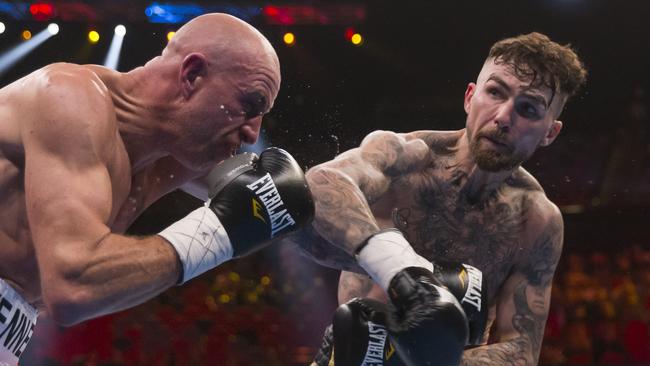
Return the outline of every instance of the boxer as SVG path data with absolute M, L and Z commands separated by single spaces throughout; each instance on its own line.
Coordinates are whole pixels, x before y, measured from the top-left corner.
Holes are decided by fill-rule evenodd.
M 559 117 L 567 101 L 586 81 L 586 71 L 581 61 L 571 47 L 556 43 L 541 33 L 531 33 L 497 41 L 491 48 L 476 81 L 468 84 L 464 94 L 463 105 L 466 115 L 465 128 L 456 131 L 372 132 L 355 148 L 311 169 L 306 176 L 316 200 L 316 217 L 312 225 L 292 236 L 290 240 L 318 263 L 345 270 L 339 282 L 339 302 L 343 304 L 356 297 L 390 299 L 392 318 L 402 321 L 388 324 L 388 332 L 415 335 L 402 342 L 403 337 L 392 337 L 395 348 L 410 356 L 406 364 L 423 364 L 436 359 L 430 350 L 438 350 L 440 344 L 456 344 L 468 322 L 460 321 L 444 326 L 433 320 L 445 318 L 449 306 L 441 306 L 441 301 L 453 303 L 453 298 L 432 273 L 437 260 L 468 264 L 478 269 L 486 280 L 486 295 L 490 313 L 487 330 L 478 348 L 447 347 L 448 358 L 464 365 L 485 364 L 536 364 L 550 301 L 552 278 L 562 250 L 563 223 L 560 211 L 546 196 L 540 184 L 521 166 L 538 148 L 550 145 L 563 128 Z
M 124 74 L 100 66 L 59 63 L 44 67 L 0 89 L 0 213 L 0 364 L 15 365 L 31 334 L 38 312 L 45 311 L 59 324 L 68 325 L 140 304 L 171 286 L 182 283 L 231 258 L 243 256 L 309 221 L 314 207 L 301 168 L 285 150 L 271 149 L 258 156 L 247 154 L 231 157 L 241 144 L 256 142 L 264 114 L 271 109 L 280 85 L 280 67 L 275 51 L 266 38 L 249 24 L 225 14 L 205 14 L 182 26 L 158 57 Z M 179 187 L 209 202 L 156 236 L 134 237 L 122 235 L 137 216 L 160 197 Z M 225 159 L 208 178 L 204 176 Z

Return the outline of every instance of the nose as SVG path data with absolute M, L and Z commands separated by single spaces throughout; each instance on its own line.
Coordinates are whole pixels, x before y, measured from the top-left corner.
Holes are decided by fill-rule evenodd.
M 262 115 L 248 120 L 242 126 L 240 129 L 240 136 L 243 143 L 250 144 L 254 144 L 258 139 L 261 127 L 262 119 Z
M 500 130 L 507 132 L 511 128 L 513 119 L 514 107 L 514 101 L 508 101 L 500 105 L 495 116 L 495 122 Z

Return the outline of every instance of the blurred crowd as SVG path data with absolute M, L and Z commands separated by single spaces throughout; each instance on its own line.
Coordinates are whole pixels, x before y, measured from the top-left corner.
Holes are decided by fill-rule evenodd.
M 540 361 L 541 365 L 650 365 L 649 315 L 650 311 L 650 250 L 647 245 L 626 245 L 602 251 L 597 250 L 585 253 L 571 253 L 570 249 L 564 254 L 554 280 L 551 304 Z
M 315 353 L 323 329 L 336 306 L 336 273 L 316 266 L 287 251 L 271 258 L 262 256 L 226 264 L 214 272 L 209 273 L 182 287 L 173 288 L 147 303 L 130 310 L 87 322 L 68 329 L 58 328 L 46 317 L 41 320 L 23 365 L 68 365 L 101 366 L 124 365 L 221 365 L 225 366 L 292 365 L 307 365 Z M 607 251 L 573 252 L 567 247 L 556 273 L 549 316 L 539 365 L 650 365 L 649 315 L 650 301 L 650 251 L 647 246 L 629 245 Z

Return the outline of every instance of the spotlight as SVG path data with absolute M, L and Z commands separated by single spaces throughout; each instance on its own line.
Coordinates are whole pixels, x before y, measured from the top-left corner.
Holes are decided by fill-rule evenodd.
M 52 35 L 54 35 L 58 34 L 59 30 L 59 26 L 55 23 L 50 23 L 47 28 L 48 32 Z
M 0 34 L 4 33 L 4 32 L 6 29 L 5 24 L 1 22 L 0 23 Z
M 171 41 L 171 40 L 175 34 L 175 32 L 173 31 L 171 31 L 167 33 L 167 38 L 168 42 Z
M 28 40 L 31 39 L 32 35 L 30 31 L 28 30 L 24 30 L 21 34 L 21 38 L 24 40 Z
M 94 30 L 93 30 L 88 33 L 88 38 L 90 42 L 94 44 L 98 42 L 100 38 L 100 36 L 98 32 Z
M 123 37 L 126 33 L 126 29 L 124 25 L 117 25 L 114 31 L 117 36 L 119 36 Z
M 358 33 L 354 33 L 356 34 L 353 34 L 350 40 L 352 43 L 353 44 L 357 46 L 361 45 L 363 41 L 363 37 Z
M 293 33 L 289 32 L 288 32 L 284 34 L 283 39 L 286 45 L 291 46 L 295 44 L 295 36 Z

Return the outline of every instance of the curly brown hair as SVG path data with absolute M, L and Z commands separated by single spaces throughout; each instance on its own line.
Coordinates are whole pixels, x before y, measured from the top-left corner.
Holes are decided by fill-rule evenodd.
M 490 49 L 488 59 L 494 59 L 495 64 L 506 64 L 512 67 L 517 77 L 523 80 L 531 80 L 531 85 L 537 87 L 544 85 L 550 88 L 554 94 L 559 91 L 571 97 L 586 83 L 587 72 L 584 65 L 570 45 L 561 45 L 551 40 L 544 34 L 534 32 L 497 41 Z

